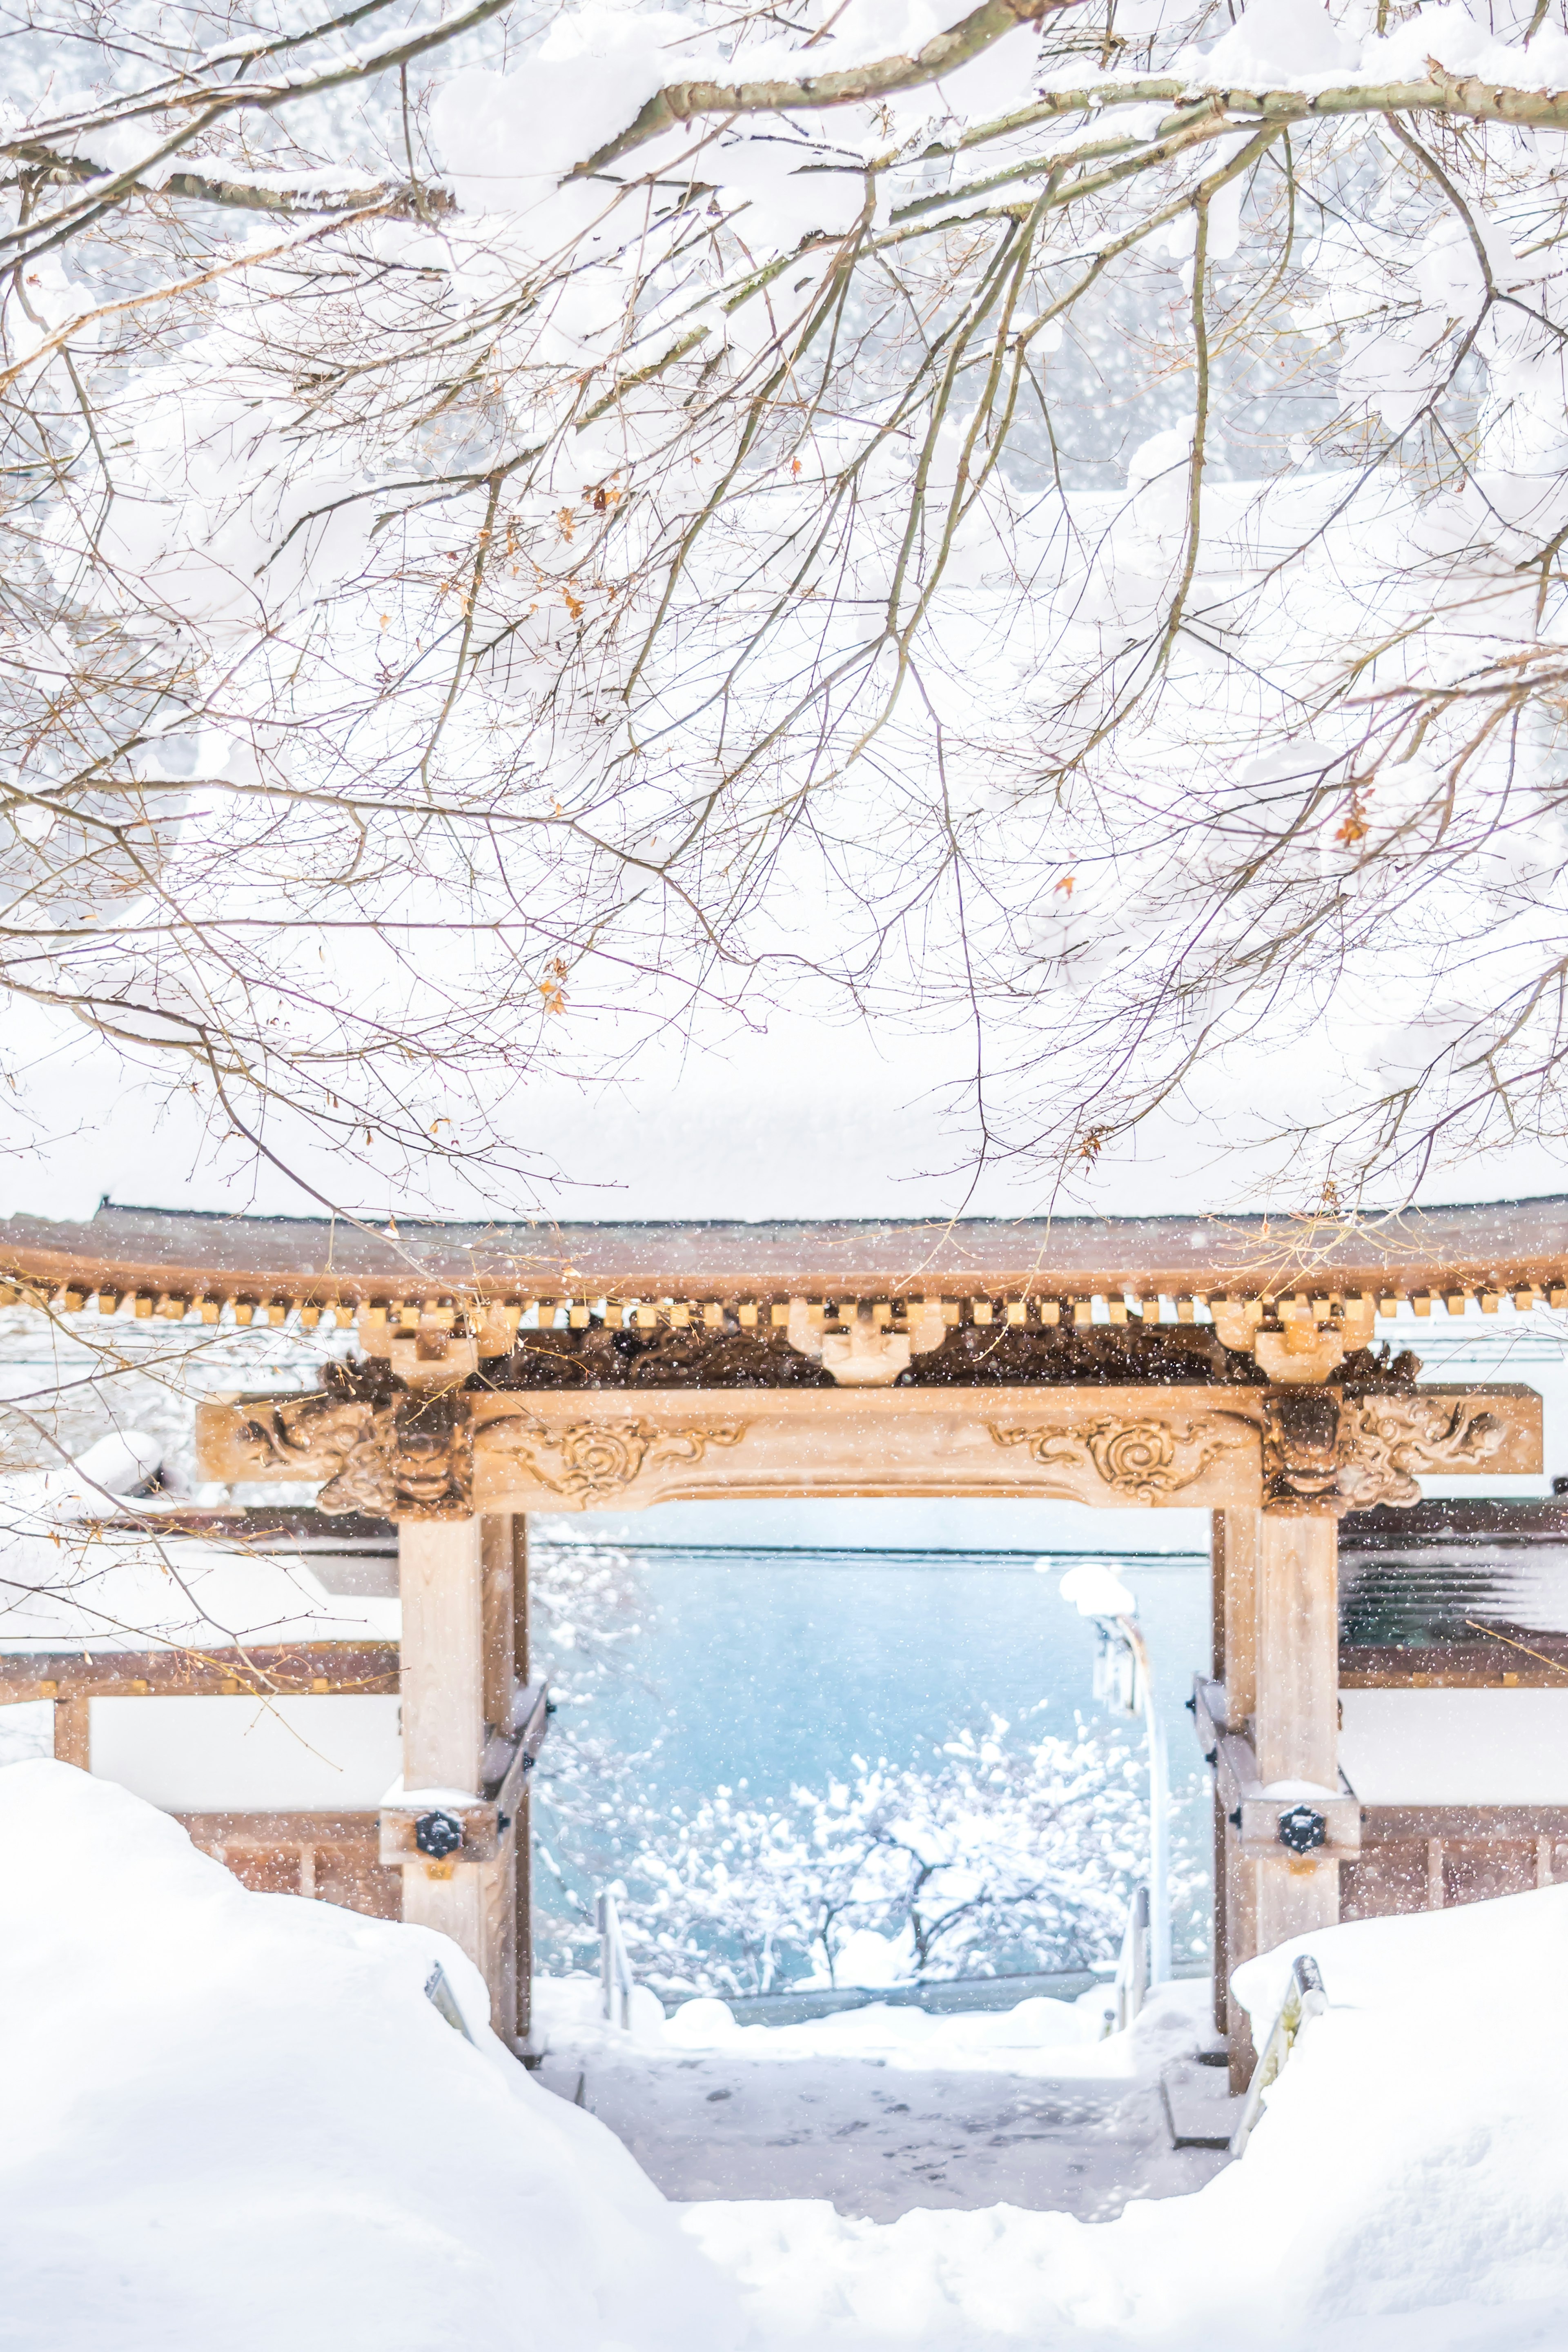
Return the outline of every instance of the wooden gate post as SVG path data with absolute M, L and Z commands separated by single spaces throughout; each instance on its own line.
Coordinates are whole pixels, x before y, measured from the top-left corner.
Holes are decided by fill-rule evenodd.
M 1259 1508 L 1240 1507 L 1213 1513 L 1212 1552 L 1215 1680 L 1225 1686 L 1226 1724 L 1242 1735 L 1258 1705 L 1258 1573 L 1263 1515 Z M 1230 1990 L 1231 1973 L 1258 1950 L 1255 1866 L 1242 1859 L 1238 1832 L 1228 1817 L 1217 1773 L 1215 1792 L 1215 2023 L 1229 2046 L 1233 2087 L 1246 2087 L 1255 2059 L 1248 2016 Z
M 1258 1637 L 1255 1741 L 1258 1780 L 1265 1790 L 1298 1782 L 1332 1798 L 1338 1795 L 1338 1670 L 1337 1519 L 1328 1512 L 1295 1514 L 1263 1512 L 1258 1566 Z M 1340 1894 L 1338 1857 L 1293 1853 L 1283 1848 L 1257 1864 L 1258 1948 L 1261 1951 L 1338 1920 Z
M 471 1517 L 403 1521 L 399 1526 L 404 1791 L 431 1791 L 433 1804 L 477 1800 L 484 1780 L 484 1748 L 492 1729 L 510 1721 L 513 1594 L 507 1522 Z M 516 1931 L 512 1842 L 509 1836 L 493 1857 L 482 1862 L 422 1858 L 404 1861 L 404 1919 L 448 1934 L 476 1964 L 489 1989 L 492 2024 L 510 2044 L 516 2032 Z
M 53 1754 L 56 1759 L 71 1764 L 85 1771 L 91 1770 L 90 1697 L 80 1695 L 56 1698 L 53 1705 Z
M 531 1984 L 533 1965 L 531 1785 L 525 1778 L 518 1802 L 513 1846 L 515 1860 L 514 1904 L 516 1969 L 516 2036 L 526 2052 L 531 2042 Z M 510 1536 L 513 1670 L 518 1685 L 526 1685 L 531 1682 L 528 1525 L 524 1512 L 507 1515 Z

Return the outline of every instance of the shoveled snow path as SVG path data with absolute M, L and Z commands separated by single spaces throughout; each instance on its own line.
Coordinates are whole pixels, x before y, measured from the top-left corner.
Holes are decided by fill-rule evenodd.
M 639 2039 L 605 2026 L 595 2014 L 598 1984 L 561 1979 L 536 1987 L 536 2020 L 548 2046 L 540 2079 L 607 2124 L 665 2195 L 679 2200 L 828 2199 L 839 2213 L 887 2222 L 913 2209 L 965 2210 L 1003 2204 L 1109 2221 L 1132 2198 L 1173 2196 L 1199 2189 L 1226 2161 L 1222 2152 L 1173 2148 L 1159 2086 L 1162 2069 L 1209 2041 L 1207 1983 L 1174 1986 L 1146 2012 L 1135 2035 L 1100 2043 L 1067 2038 L 1093 2029 L 1069 2005 L 1033 1999 L 1011 2012 L 930 2018 L 918 2011 L 875 2006 L 805 2026 L 721 2031 L 720 2003 L 691 2002 L 660 2036 L 656 2024 Z

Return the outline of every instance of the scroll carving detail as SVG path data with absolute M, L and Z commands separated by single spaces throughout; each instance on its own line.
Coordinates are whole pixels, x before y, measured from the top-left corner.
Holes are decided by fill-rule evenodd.
M 731 1447 L 743 1439 L 747 1423 L 661 1430 L 637 1420 L 619 1423 L 584 1422 L 560 1428 L 511 1417 L 489 1423 L 478 1432 L 476 1443 L 481 1454 L 514 1456 L 541 1486 L 581 1507 L 621 1493 L 647 1470 L 659 1465 L 700 1463 L 710 1447 Z
M 1218 1412 L 1190 1416 L 1182 1421 L 1148 1418 L 1130 1421 L 1109 1417 L 1074 1427 L 1012 1428 L 985 1424 L 998 1445 L 1025 1445 L 1031 1458 L 1045 1468 L 1091 1470 L 1114 1495 L 1129 1503 L 1152 1505 L 1190 1486 L 1226 1450 L 1255 1436 L 1256 1424 L 1244 1415 Z

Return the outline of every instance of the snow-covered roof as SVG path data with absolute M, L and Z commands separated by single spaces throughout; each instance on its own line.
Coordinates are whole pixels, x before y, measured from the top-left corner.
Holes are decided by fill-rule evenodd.
M 19 1215 L 0 1223 L 0 1268 L 41 1293 L 153 1294 L 179 1301 L 206 1292 L 292 1302 L 400 1297 L 410 1291 L 655 1298 L 865 1295 L 948 1290 L 985 1295 L 1066 1292 L 1083 1297 L 1140 1290 L 1177 1297 L 1271 1294 L 1300 1285 L 1347 1293 L 1559 1292 L 1568 1281 L 1568 1199 L 1555 1198 L 1417 1212 L 1351 1224 L 1315 1219 L 1096 1218 L 744 1222 L 727 1220 L 568 1223 L 542 1218 L 512 1223 L 346 1222 L 319 1218 L 240 1217 L 102 1204 L 81 1223 Z

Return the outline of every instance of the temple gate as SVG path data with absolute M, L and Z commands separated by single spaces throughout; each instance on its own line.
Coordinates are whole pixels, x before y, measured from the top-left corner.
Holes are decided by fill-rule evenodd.
M 1542 1472 L 1541 1399 L 1524 1386 L 1419 1385 L 1416 1358 L 1373 1342 L 1375 1318 L 1568 1302 L 1568 1222 L 1559 1202 L 1354 1223 L 1164 1219 L 1006 1223 L 456 1227 L 190 1217 L 107 1208 L 84 1227 L 16 1219 L 0 1230 L 9 1295 L 58 1311 L 355 1326 L 363 1360 L 328 1365 L 318 1391 L 210 1402 L 198 1411 L 198 1454 L 209 1479 L 317 1484 L 321 1513 L 389 1518 L 399 1528 L 404 1779 L 378 1817 L 379 1862 L 402 1873 L 402 1915 L 449 1933 L 484 1972 L 499 2032 L 528 2035 L 527 1770 L 544 1734 L 547 1698 L 528 1675 L 525 1516 L 717 1498 L 913 1496 L 1051 1498 L 1123 1509 L 1206 1508 L 1212 1515 L 1214 1644 L 1192 1705 L 1215 1781 L 1216 2003 L 1238 2074 L 1249 2063 L 1245 2016 L 1227 2001 L 1226 1978 L 1240 1958 L 1339 1918 L 1341 1866 L 1360 1855 L 1363 1811 L 1339 1772 L 1338 1519 L 1420 1500 L 1416 1477 Z M 61 1752 L 81 1754 L 81 1691 L 55 1674 Z

